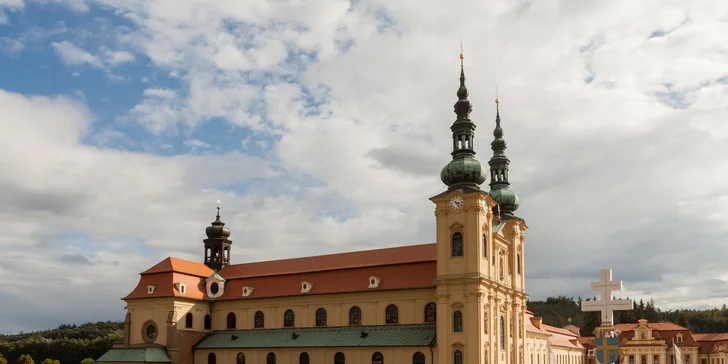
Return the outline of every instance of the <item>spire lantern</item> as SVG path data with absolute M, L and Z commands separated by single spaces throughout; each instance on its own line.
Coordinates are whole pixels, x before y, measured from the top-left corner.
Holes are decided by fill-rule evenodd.
M 511 215 L 518 209 L 520 202 L 516 193 L 510 190 L 508 178 L 509 166 L 510 161 L 505 154 L 505 150 L 507 146 L 506 142 L 503 138 L 503 131 L 501 125 L 499 110 L 499 105 L 500 101 L 497 96 L 496 101 L 496 126 L 493 133 L 494 139 L 491 143 L 491 148 L 493 151 L 493 155 L 489 161 L 491 180 L 489 193 L 498 205 L 500 214 Z
M 207 238 L 203 240 L 205 251 L 204 264 L 217 272 L 229 264 L 230 254 L 230 250 L 232 242 L 229 238 L 230 234 L 230 231 L 221 220 L 220 211 L 220 201 L 218 200 L 216 219 L 207 227 L 205 231 Z
M 458 101 L 454 105 L 454 111 L 456 114 L 456 119 L 451 128 L 453 139 L 452 161 L 441 170 L 441 179 L 449 188 L 449 190 L 463 188 L 467 187 L 475 190 L 479 190 L 479 185 L 483 183 L 486 179 L 487 173 L 485 169 L 478 160 L 475 159 L 474 142 L 474 131 L 476 126 L 470 119 L 470 114 L 472 111 L 472 106 L 468 98 L 469 94 L 465 82 L 464 67 L 463 63 L 464 57 L 461 40 L 461 46 L 460 59 L 461 63 L 460 82 L 457 92 Z

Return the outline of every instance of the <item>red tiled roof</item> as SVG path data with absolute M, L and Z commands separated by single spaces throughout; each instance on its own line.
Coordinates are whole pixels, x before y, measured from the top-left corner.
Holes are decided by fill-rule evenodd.
M 690 331 L 686 328 L 676 324 L 668 322 L 662 322 L 660 323 L 647 323 L 647 326 L 653 329 L 653 335 L 656 339 L 665 340 L 666 345 L 671 345 L 675 339 L 677 334 L 680 333 L 683 335 L 683 343 L 676 343 L 677 346 L 682 347 L 698 347 L 699 345 L 694 339 Z M 619 324 L 615 325 L 615 329 L 622 331 L 620 338 L 632 339 L 634 336 L 634 329 L 640 325 L 632 323 L 630 324 Z
M 673 330 L 678 331 L 689 330 L 686 328 L 681 326 L 674 323 L 668 322 L 662 322 L 658 323 L 647 323 L 647 326 L 655 330 L 661 330 L 659 331 L 668 330 Z M 613 327 L 622 331 L 628 331 L 633 330 L 640 325 L 637 323 L 625 323 L 623 324 L 617 324 Z
M 326 255 L 288 259 L 230 265 L 220 271 L 220 275 L 227 280 L 233 279 L 259 277 L 275 275 L 293 274 L 346 269 L 423 262 L 436 262 L 436 256 L 435 243 L 427 244 L 360 251 Z
M 171 257 L 168 257 L 151 268 L 141 273 L 143 275 L 159 273 L 174 272 L 186 274 L 205 278 L 210 276 L 214 271 L 202 263 L 195 262 Z
M 704 333 L 700 334 L 694 333 L 696 334 L 692 334 L 695 340 L 699 342 L 702 341 L 719 341 L 728 340 L 728 333 Z
M 571 331 L 570 330 L 556 327 L 550 325 L 542 324 L 541 327 L 547 331 L 549 332 L 556 333 L 567 336 L 576 337 L 578 337 L 578 335 Z
M 135 289 L 124 298 L 124 300 L 131 299 L 169 297 L 183 297 L 200 300 L 205 299 L 204 290 L 204 281 L 201 277 L 172 272 L 163 272 L 161 273 L 151 273 L 143 275 Z M 185 283 L 186 287 L 186 294 L 181 294 L 175 286 L 175 283 Z M 156 287 L 153 294 L 148 294 L 147 285 L 153 285 Z

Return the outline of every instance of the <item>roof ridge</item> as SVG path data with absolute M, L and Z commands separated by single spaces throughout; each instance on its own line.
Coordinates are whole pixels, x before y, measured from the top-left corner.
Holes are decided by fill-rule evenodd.
M 304 256 L 298 257 L 269 260 L 250 262 L 235 264 L 229 266 L 232 266 L 268 263 L 289 261 L 303 259 L 330 257 L 354 254 L 375 252 L 379 251 L 394 250 L 411 248 L 418 247 L 429 246 L 433 246 L 437 243 L 423 243 L 425 244 L 404 245 L 391 247 L 370 249 L 349 251 L 337 253 Z M 435 260 L 433 257 L 433 259 L 424 260 L 426 261 Z M 389 263 L 384 265 L 390 265 Z

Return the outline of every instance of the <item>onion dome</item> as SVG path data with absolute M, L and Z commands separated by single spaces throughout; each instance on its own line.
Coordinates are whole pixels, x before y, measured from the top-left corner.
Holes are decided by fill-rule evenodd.
M 455 189 L 466 188 L 479 189 L 479 185 L 486 181 L 487 175 L 486 168 L 475 158 L 474 141 L 474 131 L 476 126 L 470 119 L 470 114 L 472 110 L 472 106 L 468 98 L 469 93 L 465 85 L 465 78 L 463 64 L 462 44 L 460 56 L 461 61 L 460 84 L 457 93 L 458 100 L 454 105 L 454 111 L 457 115 L 456 120 L 451 127 L 453 138 L 453 150 L 451 154 L 453 159 L 441 170 L 441 180 L 447 185 L 449 190 Z
M 498 205 L 497 210 L 502 214 L 511 215 L 518 209 L 520 202 L 516 193 L 509 189 L 508 174 L 510 160 L 505 156 L 506 142 L 503 138 L 503 131 L 500 124 L 499 105 L 499 99 L 496 97 L 496 126 L 493 134 L 494 138 L 491 144 L 493 155 L 489 162 L 491 175 L 490 189 L 489 193 Z
M 210 224 L 212 225 L 206 228 L 206 234 L 208 238 L 212 239 L 216 239 L 227 238 L 230 236 L 230 232 L 229 228 L 225 227 L 225 223 L 220 220 L 220 207 L 218 204 L 217 211 L 216 220 Z

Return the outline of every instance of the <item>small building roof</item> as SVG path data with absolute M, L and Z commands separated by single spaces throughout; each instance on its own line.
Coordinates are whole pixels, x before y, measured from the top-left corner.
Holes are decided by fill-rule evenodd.
M 358 326 L 325 327 L 292 328 L 239 330 L 233 331 L 229 330 L 213 332 L 199 343 L 195 345 L 195 349 L 245 348 L 294 348 L 317 347 L 424 347 L 434 345 L 436 340 L 436 324 L 398 324 L 392 325 Z
M 164 348 L 153 347 L 149 348 L 134 348 L 130 349 L 116 348 L 112 348 L 98 359 L 95 361 L 100 363 L 105 362 L 133 362 L 156 363 L 171 363 L 171 360 L 167 354 L 166 350 Z

